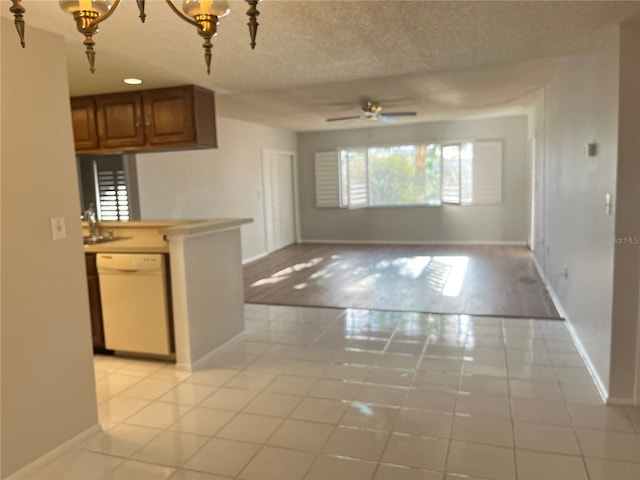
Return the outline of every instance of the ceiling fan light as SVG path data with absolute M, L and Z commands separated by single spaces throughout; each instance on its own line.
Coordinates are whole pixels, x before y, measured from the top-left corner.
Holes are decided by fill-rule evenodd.
M 61 9 L 66 12 L 72 14 L 79 11 L 90 11 L 102 14 L 108 12 L 112 5 L 112 0 L 60 0 L 59 3 Z
M 199 15 L 213 15 L 219 18 L 221 18 L 229 14 L 230 12 L 229 4 L 227 0 L 184 0 L 182 8 L 185 14 L 193 18 Z

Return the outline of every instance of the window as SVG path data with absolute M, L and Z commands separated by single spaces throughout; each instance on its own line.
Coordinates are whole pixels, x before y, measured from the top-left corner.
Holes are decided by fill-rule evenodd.
M 104 221 L 127 221 L 130 219 L 129 208 L 129 200 L 124 169 L 110 169 L 104 170 L 96 169 L 98 190 L 98 206 L 99 218 Z
M 328 191 L 327 184 L 336 181 L 325 174 L 321 179 L 318 172 L 337 167 L 339 171 L 339 188 L 331 190 L 331 201 L 318 206 L 340 206 L 344 208 L 355 208 L 389 206 L 459 204 L 463 205 L 501 203 L 501 187 L 502 141 L 479 141 L 472 143 L 409 145 L 342 149 L 338 151 L 338 163 L 335 159 L 335 152 L 324 152 L 316 154 L 316 192 Z M 325 170 L 320 170 L 319 165 L 325 165 Z M 319 183 L 322 178 L 322 188 Z
M 135 166 L 135 158 L 127 155 L 109 155 L 107 156 L 83 156 L 78 158 L 80 175 L 81 207 L 82 211 L 86 210 L 92 202 L 96 207 L 97 219 L 101 221 L 125 221 L 138 219 L 137 197 L 136 190 L 137 178 Z

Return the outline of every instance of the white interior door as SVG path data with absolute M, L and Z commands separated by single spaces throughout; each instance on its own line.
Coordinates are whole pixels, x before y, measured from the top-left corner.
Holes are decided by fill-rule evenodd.
M 295 242 L 295 220 L 293 164 L 294 158 L 292 154 L 266 151 L 263 154 L 263 179 L 265 214 L 265 228 L 267 248 L 269 252 L 282 248 Z

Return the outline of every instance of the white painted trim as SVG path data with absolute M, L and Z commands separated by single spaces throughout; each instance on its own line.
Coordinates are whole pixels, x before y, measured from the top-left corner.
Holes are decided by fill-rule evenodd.
M 636 364 L 635 369 L 636 375 L 634 389 L 633 393 L 635 405 L 640 405 L 640 315 L 637 320 L 636 335 L 637 333 L 636 352 Z M 640 302 L 640 296 L 639 299 Z M 639 310 L 640 313 L 640 307 Z
M 262 148 L 260 162 L 260 183 L 262 191 L 262 204 L 263 226 L 263 237 L 264 247 L 267 253 L 270 252 L 269 231 L 268 223 L 271 221 L 271 214 L 268 210 L 268 202 L 271 202 L 268 196 L 266 181 L 266 170 L 265 165 L 267 152 Z
M 101 424 L 97 423 L 54 448 L 6 478 L 6 480 L 16 480 L 20 479 L 33 478 L 37 471 L 41 469 L 48 464 L 65 454 L 78 448 L 91 437 L 103 431 Z
M 269 254 L 266 252 L 250 257 L 246 258 L 247 259 L 242 259 L 242 265 L 244 265 L 260 259 L 265 257 Z
M 298 164 L 296 152 L 275 149 L 263 148 L 262 151 L 262 156 L 266 153 L 273 153 L 291 156 L 292 162 L 293 190 L 295 233 L 296 242 L 299 243 L 301 238 L 301 230 L 300 226 L 301 224 L 299 200 Z
M 564 320 L 572 340 L 585 364 L 604 403 L 611 403 L 611 397 L 609 397 L 608 390 L 597 371 L 590 358 L 582 342 L 574 328 L 573 324 L 569 316 L 563 307 L 534 254 L 533 261 L 538 273 L 546 287 L 554 305 L 560 315 Z
M 200 369 L 208 366 L 207 362 L 216 354 L 223 350 L 227 346 L 238 339 L 242 335 L 244 334 L 244 330 L 243 330 L 222 344 L 214 348 L 214 349 L 203 355 L 197 360 L 190 363 L 176 363 L 175 368 L 178 370 L 189 372 L 196 371 Z
M 267 207 L 265 191 L 265 171 L 264 166 L 265 158 L 265 154 L 285 155 L 291 157 L 292 167 L 292 188 L 294 216 L 294 243 L 301 243 L 301 223 L 299 201 L 298 168 L 297 156 L 295 152 L 267 148 L 263 148 L 261 152 L 261 184 L 263 192 L 262 195 L 264 226 L 265 247 L 268 253 L 277 250 L 269 250 L 269 246 L 266 221 L 267 221 Z
M 536 213 L 535 204 L 536 166 L 536 138 L 535 135 L 528 139 L 528 180 L 527 184 L 528 192 L 528 232 L 527 245 L 532 252 L 535 251 L 536 246 L 535 245 L 535 217 Z M 528 117 L 528 122 L 532 122 L 531 114 Z
M 608 404 L 611 403 L 611 397 L 609 397 L 609 393 L 607 387 L 602 380 L 591 360 L 583 344 L 573 326 L 573 323 L 563 310 L 561 314 L 565 320 L 567 328 L 577 349 L 587 368 L 604 403 Z
M 386 240 L 372 240 L 368 239 L 356 240 L 343 240 L 321 239 L 303 239 L 298 243 L 315 243 L 338 244 L 378 244 L 401 245 L 480 245 L 513 246 L 521 246 L 526 247 L 526 241 L 408 241 Z

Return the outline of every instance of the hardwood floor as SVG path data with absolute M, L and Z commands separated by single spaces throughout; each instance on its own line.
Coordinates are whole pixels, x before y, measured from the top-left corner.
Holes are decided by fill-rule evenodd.
M 530 251 L 524 247 L 512 246 L 451 246 L 345 244 L 296 244 L 283 249 L 244 266 L 245 301 L 249 303 L 372 309 L 515 317 L 561 319 L 535 269 Z

